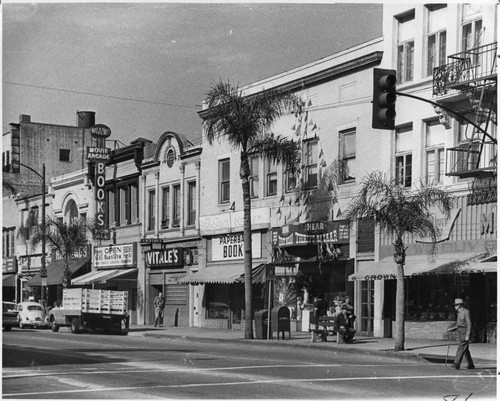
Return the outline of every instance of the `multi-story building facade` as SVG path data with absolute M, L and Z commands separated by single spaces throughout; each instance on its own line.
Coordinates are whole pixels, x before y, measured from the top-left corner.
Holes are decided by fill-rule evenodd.
M 142 222 L 140 240 L 138 288 L 142 296 L 143 309 L 142 321 L 146 324 L 154 324 L 154 299 L 161 292 L 165 299 L 164 324 L 170 326 L 197 326 L 199 318 L 198 300 L 199 296 L 195 289 L 178 282 L 189 273 L 198 270 L 198 252 L 200 237 L 199 217 L 200 213 L 200 202 L 201 148 L 192 145 L 182 134 L 167 131 L 161 135 L 151 156 L 144 159 L 141 168 L 140 192 L 141 206 L 140 217 Z
M 49 185 L 50 179 L 61 174 L 79 170 L 86 167 L 85 152 L 86 146 L 91 145 L 90 127 L 95 124 L 95 113 L 90 111 L 77 112 L 75 126 L 35 122 L 31 121 L 31 116 L 22 114 L 18 123 L 10 123 L 11 130 L 3 135 L 2 147 L 3 163 L 3 173 L 2 180 L 3 188 L 2 211 L 3 257 L 3 289 L 4 299 L 19 301 L 26 290 L 25 281 L 31 279 L 41 268 L 41 248 L 35 250 L 27 249 L 23 230 L 19 231 L 20 227 L 26 228 L 33 223 L 40 224 L 42 213 L 42 197 L 43 169 L 45 165 L 45 191 Z M 48 195 L 46 199 L 48 209 L 51 199 Z M 21 207 L 23 216 L 18 215 L 18 207 Z M 49 262 L 51 254 L 47 254 L 46 258 Z
M 395 130 L 385 132 L 375 131 L 374 135 L 390 139 L 385 142 L 391 153 L 385 164 L 392 177 L 408 188 L 432 184 L 448 190 L 457 200 L 449 220 L 436 210 L 436 223 L 441 227 L 441 237 L 437 247 L 437 261 L 431 261 L 429 239 L 407 237 L 406 280 L 406 336 L 445 338 L 446 330 L 455 316 L 451 304 L 453 299 L 459 297 L 465 299 L 472 313 L 476 341 L 490 341 L 496 337 L 496 252 L 497 242 L 495 226 L 496 207 L 496 160 L 497 156 L 496 131 L 496 65 L 497 5 L 473 4 L 384 4 L 384 54 L 381 66 L 395 70 L 398 78 Z M 358 265 L 356 273 L 350 278 L 355 280 L 361 309 L 356 310 L 366 322 L 368 331 L 377 336 L 390 336 L 394 312 L 393 239 L 378 231 L 376 264 Z
M 342 220 L 342 213 L 366 170 L 376 170 L 390 159 L 390 149 L 377 145 L 380 138 L 373 135 L 371 128 L 371 92 L 372 70 L 382 61 L 383 39 L 376 39 L 334 55 L 241 88 L 243 95 L 248 96 L 270 88 L 290 90 L 303 100 L 304 112 L 298 115 L 292 110 L 275 124 L 273 132 L 299 141 L 302 157 L 298 175 L 289 174 L 283 167 L 254 154 L 250 161 L 250 178 L 252 210 L 252 239 L 254 311 L 263 307 L 266 300 L 266 271 L 274 270 L 274 303 L 289 306 L 293 320 L 304 321 L 308 320 L 314 297 L 324 297 L 332 308 L 347 295 L 354 296 L 354 285 L 346 279 L 353 271 L 358 251 L 367 259 L 374 260 L 373 225 L 362 223 L 362 239 L 357 243 L 349 228 L 349 222 Z M 241 182 L 239 176 L 240 154 L 222 141 L 213 145 L 203 144 L 201 183 L 202 200 L 200 222 L 202 241 L 199 260 L 200 271 L 184 281 L 198 286 L 203 299 L 204 326 L 238 328 L 243 320 L 244 306 L 242 238 L 243 228 L 243 212 Z M 211 112 L 206 108 L 199 113 L 202 118 Z M 310 328 L 306 323 L 297 325 L 298 330 Z

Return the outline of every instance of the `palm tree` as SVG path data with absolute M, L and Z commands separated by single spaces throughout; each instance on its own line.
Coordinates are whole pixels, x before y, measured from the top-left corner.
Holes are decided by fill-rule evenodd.
M 405 297 L 404 278 L 404 269 L 406 249 L 403 239 L 404 234 L 419 236 L 429 235 L 434 241 L 430 252 L 434 258 L 436 250 L 435 243 L 439 235 L 439 230 L 434 223 L 434 219 L 430 212 L 430 208 L 436 204 L 448 218 L 453 205 L 453 197 L 444 190 L 431 186 L 427 187 L 423 186 L 419 189 L 413 191 L 400 185 L 394 180 L 389 179 L 379 172 L 373 172 L 365 177 L 360 185 L 360 193 L 352 199 L 344 213 L 344 217 L 350 220 L 363 217 L 373 218 L 388 234 L 392 234 L 394 238 L 394 259 L 397 266 L 395 351 L 400 351 L 404 350 L 405 335 L 404 330 L 405 317 L 404 302 Z
M 59 252 L 64 262 L 63 288 L 66 288 L 69 282 L 70 276 L 69 265 L 69 261 L 75 258 L 79 251 L 88 244 L 87 231 L 89 228 L 84 220 L 80 219 L 69 224 L 57 219 L 57 220 L 48 217 L 46 220 L 46 226 L 45 241 Z M 40 230 L 33 236 L 31 244 L 34 249 L 38 244 L 42 242 L 43 234 Z
M 243 193 L 244 229 L 245 314 L 245 339 L 253 339 L 252 316 L 252 278 L 251 227 L 251 205 L 249 175 L 250 174 L 249 159 L 251 155 L 258 154 L 264 157 L 268 157 L 275 162 L 284 164 L 289 168 L 293 170 L 298 163 L 298 145 L 292 140 L 270 133 L 273 123 L 293 106 L 301 110 L 301 103 L 293 94 L 272 90 L 263 91 L 253 96 L 244 97 L 240 89 L 236 86 L 220 81 L 212 86 L 207 95 L 207 101 L 209 112 L 204 121 L 204 127 L 208 142 L 212 145 L 217 138 L 228 142 L 232 148 L 240 152 L 240 175 Z

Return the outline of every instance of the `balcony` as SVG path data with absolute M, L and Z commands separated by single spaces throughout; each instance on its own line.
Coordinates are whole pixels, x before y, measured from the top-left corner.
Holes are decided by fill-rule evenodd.
M 433 73 L 433 96 L 442 96 L 446 95 L 451 91 L 456 91 L 465 92 L 476 89 L 483 86 L 496 85 L 497 69 L 497 42 L 490 44 L 477 47 L 449 56 L 450 63 L 434 68 Z
M 497 148 L 496 143 L 489 141 L 482 142 L 480 141 L 465 143 L 453 148 L 446 149 L 446 176 L 456 176 L 460 178 L 476 177 L 484 177 L 496 175 L 497 163 Z

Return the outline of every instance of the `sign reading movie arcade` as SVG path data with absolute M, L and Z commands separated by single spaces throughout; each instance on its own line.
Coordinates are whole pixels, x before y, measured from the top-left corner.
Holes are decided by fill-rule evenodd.
M 108 240 L 110 237 L 109 230 L 106 226 L 106 214 L 105 199 L 105 162 L 110 159 L 110 149 L 105 147 L 105 139 L 110 136 L 111 132 L 110 128 L 103 124 L 98 124 L 91 127 L 90 130 L 92 137 L 96 139 L 96 146 L 91 147 L 87 147 L 87 160 L 95 162 L 95 194 L 96 208 L 95 219 L 96 229 L 93 236 L 94 239 Z

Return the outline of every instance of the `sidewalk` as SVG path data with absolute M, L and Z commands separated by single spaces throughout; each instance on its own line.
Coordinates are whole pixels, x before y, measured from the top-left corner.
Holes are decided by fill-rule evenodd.
M 366 353 L 402 359 L 420 359 L 435 363 L 445 363 L 448 347 L 448 341 L 413 339 L 405 338 L 405 351 L 399 352 L 394 351 L 394 338 L 357 337 L 355 344 L 337 344 L 334 337 L 329 337 L 327 342 L 311 342 L 311 335 L 307 332 L 292 332 L 290 339 L 287 332 L 284 340 L 276 338 L 276 332 L 273 339 L 269 340 L 256 339 L 252 340 L 245 340 L 243 330 L 229 330 L 192 327 L 171 327 L 155 328 L 154 326 L 134 325 L 130 327 L 129 336 L 138 336 L 162 338 L 181 338 L 186 341 L 223 342 L 241 342 L 249 345 L 268 346 L 295 346 L 319 349 L 329 349 L 335 352 L 342 352 Z M 496 344 L 486 343 L 474 343 L 469 346 L 475 364 L 479 367 L 496 368 L 497 354 Z M 452 363 L 458 345 L 457 341 L 452 340 L 449 350 L 448 364 Z M 466 363 L 462 362 L 463 369 Z

